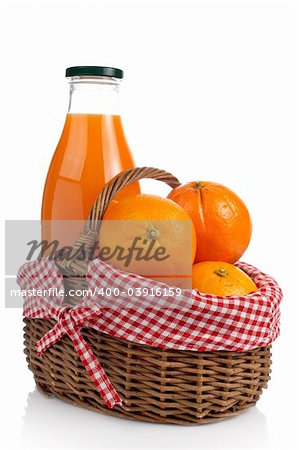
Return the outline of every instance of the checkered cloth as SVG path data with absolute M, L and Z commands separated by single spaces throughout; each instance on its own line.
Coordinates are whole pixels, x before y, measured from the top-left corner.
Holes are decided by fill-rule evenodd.
M 63 301 L 63 279 L 54 262 L 46 259 L 24 264 L 19 270 L 18 283 L 25 292 L 24 315 L 31 318 L 54 318 L 58 323 L 37 344 L 37 350 L 40 355 L 61 338 L 65 333 L 69 335 L 87 371 L 108 407 L 121 403 L 120 398 L 80 333 L 80 329 L 90 327 L 120 339 L 136 343 L 162 348 L 199 351 L 217 351 L 222 350 L 243 352 L 268 345 L 275 340 L 279 333 L 279 322 L 280 316 L 279 305 L 282 299 L 282 292 L 275 280 L 251 265 L 239 262 L 236 265 L 250 276 L 257 286 L 259 290 L 246 296 L 219 297 L 214 295 L 202 294 L 195 290 L 182 290 L 179 295 L 158 296 L 162 292 L 167 294 L 169 286 L 163 283 L 118 270 L 98 259 L 91 262 L 87 272 L 88 290 L 85 296 L 75 308 L 66 307 Z M 43 295 L 32 295 L 33 289 L 39 289 Z

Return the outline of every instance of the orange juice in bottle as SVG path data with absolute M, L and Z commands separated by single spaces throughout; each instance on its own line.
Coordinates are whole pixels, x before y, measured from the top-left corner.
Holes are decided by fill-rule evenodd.
M 123 170 L 134 167 L 134 162 L 125 137 L 119 112 L 118 99 L 119 90 L 124 73 L 119 69 L 95 66 L 79 66 L 67 68 L 66 75 L 70 88 L 69 107 L 61 137 L 50 165 L 44 189 L 42 205 L 42 238 L 50 242 L 57 239 L 60 247 L 73 244 L 81 229 L 83 222 L 78 222 L 78 226 L 74 225 L 74 221 L 85 221 L 100 191 L 108 181 Z M 118 197 L 139 193 L 139 187 L 137 182 L 122 190 Z M 72 221 L 72 226 L 69 232 L 59 232 L 60 227 L 53 224 L 65 220 Z

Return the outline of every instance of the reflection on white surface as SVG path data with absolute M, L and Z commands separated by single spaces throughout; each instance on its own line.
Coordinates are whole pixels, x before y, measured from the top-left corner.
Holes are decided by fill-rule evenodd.
M 267 426 L 266 417 L 255 407 L 237 416 L 219 423 L 197 426 L 184 426 L 153 424 L 121 419 L 86 410 L 73 406 L 54 398 L 48 399 L 36 390 L 28 395 L 28 402 L 23 420 L 23 446 L 30 448 L 124 448 L 188 448 L 192 447 L 203 448 L 236 448 L 265 447 L 267 443 Z

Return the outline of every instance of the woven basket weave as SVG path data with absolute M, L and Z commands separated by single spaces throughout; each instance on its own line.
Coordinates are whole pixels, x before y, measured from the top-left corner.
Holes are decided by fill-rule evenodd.
M 121 417 L 153 422 L 183 424 L 197 424 L 213 422 L 224 419 L 239 413 L 254 405 L 259 398 L 269 379 L 271 359 L 270 347 L 258 348 L 248 352 L 232 352 L 226 351 L 202 352 L 162 349 L 133 343 L 115 338 L 91 329 L 82 330 L 82 334 L 113 384 L 123 401 L 123 405 L 108 409 L 96 390 L 76 352 L 69 337 L 65 336 L 45 352 L 42 359 L 36 355 L 36 342 L 53 327 L 55 321 L 48 319 L 33 319 L 25 318 L 25 351 L 29 367 L 40 390 L 48 395 L 53 395 L 63 400 L 79 406 Z M 119 190 L 133 182 L 147 177 L 166 182 L 171 187 L 179 186 L 179 181 L 167 172 L 151 168 L 138 168 L 126 171 L 112 181 L 103 189 L 90 214 L 85 229 L 74 247 L 74 253 L 84 243 L 86 248 L 92 248 L 98 237 L 98 225 L 109 203 Z M 85 277 L 88 262 L 71 259 L 59 263 L 59 267 L 64 276 L 65 289 L 83 289 L 87 287 Z

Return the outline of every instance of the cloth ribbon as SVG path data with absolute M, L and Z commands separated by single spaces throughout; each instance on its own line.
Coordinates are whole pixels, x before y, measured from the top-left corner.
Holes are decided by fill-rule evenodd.
M 84 339 L 80 331 L 81 328 L 91 326 L 91 321 L 102 313 L 101 308 L 94 302 L 85 300 L 73 308 L 66 306 L 55 305 L 52 300 L 50 301 L 45 298 L 39 298 L 38 304 L 31 299 L 27 299 L 24 311 L 24 315 L 29 318 L 35 318 L 54 319 L 58 322 L 37 342 L 36 347 L 38 356 L 42 356 L 44 352 L 62 338 L 66 333 L 70 338 L 86 370 L 105 403 L 108 408 L 112 408 L 116 405 L 122 405 L 121 399 L 97 359 Z

